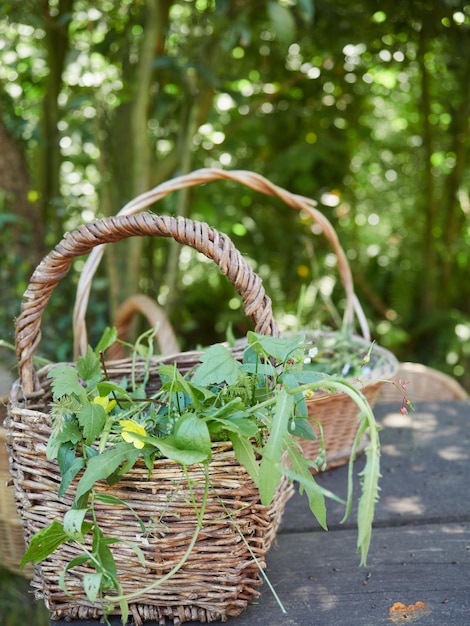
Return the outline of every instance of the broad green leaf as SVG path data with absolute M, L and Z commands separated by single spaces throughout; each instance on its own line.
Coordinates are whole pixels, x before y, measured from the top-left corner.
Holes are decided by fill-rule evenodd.
M 142 440 L 156 447 L 161 453 L 165 457 L 183 465 L 191 465 L 195 463 L 199 463 L 207 460 L 208 456 L 206 453 L 200 450 L 192 449 L 181 449 L 175 441 L 173 435 L 165 438 L 142 437 Z
M 267 359 L 272 357 L 279 363 L 283 363 L 293 356 L 303 340 L 303 336 L 298 336 L 294 338 L 281 338 L 261 335 L 250 331 L 247 334 L 248 345 L 259 354 L 264 356 Z
M 63 526 L 58 521 L 54 520 L 51 524 L 37 532 L 31 539 L 28 547 L 21 561 L 20 566 L 22 569 L 30 560 L 36 564 L 48 557 L 52 553 L 62 544 L 68 540 L 68 536 L 64 530 Z
M 95 573 L 90 573 L 84 574 L 83 579 L 83 587 L 88 599 L 92 602 L 95 602 L 100 590 L 101 584 L 104 575 L 100 572 Z
M 191 413 L 187 413 L 180 417 L 175 425 L 173 435 L 175 444 L 181 449 L 188 449 L 202 451 L 208 458 L 211 453 L 211 443 L 209 431 L 206 422 L 195 414 Z
M 75 368 L 71 366 L 62 364 L 54 367 L 48 374 L 48 378 L 52 379 L 51 388 L 52 386 L 53 399 L 56 400 L 65 395 L 69 396 L 73 394 L 82 402 L 86 402 L 86 392 L 83 386 L 80 384 L 77 372 Z
M 61 475 L 64 476 L 69 470 L 75 461 L 76 457 L 76 448 L 71 443 L 67 442 L 60 445 L 57 456 L 57 459 Z
M 100 359 L 90 346 L 88 346 L 86 354 L 83 356 L 77 358 L 77 373 L 80 379 L 86 382 L 88 388 L 97 386 L 96 385 L 103 376 L 101 369 Z
M 291 422 L 289 428 L 290 432 L 292 435 L 301 439 L 314 441 L 318 439 L 315 431 L 309 419 L 295 417 Z M 294 429 L 292 431 L 292 421 L 294 425 Z
M 95 353 L 98 354 L 102 351 L 104 352 L 107 348 L 109 348 L 112 344 L 116 342 L 118 334 L 116 327 L 106 327 L 101 338 L 100 339 L 95 349 Z
M 226 347 L 221 344 L 216 344 L 210 347 L 200 358 L 201 363 L 196 370 L 192 380 L 197 385 L 204 385 L 217 384 L 225 382 L 229 385 L 235 384 L 239 376 L 241 364 L 233 357 L 231 352 Z
M 267 505 L 271 503 L 273 497 L 281 476 L 281 460 L 285 445 L 284 440 L 288 432 L 288 425 L 292 415 L 294 401 L 294 397 L 288 394 L 286 390 L 281 390 L 276 399 L 275 409 L 269 434 L 268 441 L 261 452 L 262 456 L 259 477 L 259 484 L 260 496 L 262 504 Z
M 83 531 L 83 523 L 88 510 L 87 508 L 83 509 L 71 509 L 65 513 L 64 518 L 63 527 L 69 538 L 82 544 L 84 540 Z
M 228 432 L 232 432 L 248 439 L 257 437 L 258 431 L 258 427 L 252 420 L 247 418 L 242 412 L 237 412 L 236 414 L 221 418 L 217 417 L 214 421 L 215 423 L 220 425 L 220 427 Z M 210 420 L 213 420 L 212 416 L 210 416 Z
M 228 435 L 232 443 L 235 455 L 240 464 L 244 467 L 256 485 L 259 485 L 259 466 L 252 444 L 245 437 L 241 437 L 234 432 L 229 432 Z
M 76 476 L 83 467 L 85 467 L 86 462 L 83 457 L 76 457 L 73 462 L 69 465 L 67 469 L 62 475 L 62 480 L 58 490 L 58 496 L 60 497 L 64 494 L 71 483 Z
M 131 401 L 131 397 L 123 387 L 117 384 L 110 381 L 103 381 L 98 383 L 96 387 L 99 395 L 105 397 L 114 392 L 119 399 L 119 400 L 124 399 Z
M 295 404 L 295 414 L 304 417 L 308 417 L 308 410 L 304 395 L 301 391 L 294 394 Z M 299 386 L 299 382 L 295 374 L 290 371 L 288 371 L 281 374 L 280 379 L 287 389 L 291 390 L 295 389 Z
M 76 500 L 89 491 L 97 481 L 107 479 L 121 464 L 130 460 L 135 461 L 138 457 L 140 453 L 132 444 L 126 443 L 118 443 L 112 448 L 107 449 L 102 453 L 88 460 L 87 467 L 77 486 Z
M 112 579 L 115 580 L 117 575 L 117 567 L 112 553 L 108 546 L 109 543 L 116 542 L 117 538 L 105 538 L 100 528 L 96 524 L 93 530 L 93 554 L 100 564 L 103 572 Z
M 98 438 L 102 431 L 106 421 L 107 416 L 106 411 L 102 405 L 97 403 L 90 403 L 83 407 L 83 409 L 77 414 L 77 418 L 81 427 L 86 444 L 90 445 Z

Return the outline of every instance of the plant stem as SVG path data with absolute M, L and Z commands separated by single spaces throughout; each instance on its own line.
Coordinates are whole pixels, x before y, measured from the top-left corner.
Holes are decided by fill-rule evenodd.
M 199 511 L 195 506 L 195 511 L 197 519 L 196 528 L 187 549 L 178 563 L 166 574 L 160 578 L 154 583 L 133 593 L 119 596 L 106 596 L 104 599 L 109 602 L 119 602 L 123 600 L 127 601 L 132 600 L 154 589 L 164 583 L 183 567 L 190 555 L 195 545 L 198 538 L 199 532 L 202 527 L 203 518 L 207 502 L 209 486 L 209 477 L 207 469 L 205 465 L 205 484 L 202 502 Z

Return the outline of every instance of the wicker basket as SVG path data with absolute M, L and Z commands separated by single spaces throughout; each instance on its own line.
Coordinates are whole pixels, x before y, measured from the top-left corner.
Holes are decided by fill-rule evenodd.
M 23 527 L 17 513 L 13 489 L 9 485 L 11 478 L 9 471 L 8 453 L 5 446 L 6 432 L 4 425 L 7 409 L 8 396 L 1 396 L 0 401 L 0 565 L 17 574 L 22 574 L 26 577 L 31 578 L 33 574 L 33 568 L 28 564 L 21 572 L 19 566 L 26 548 L 23 533 Z
M 260 175 L 249 171 L 234 171 L 206 168 L 170 180 L 135 198 L 120 211 L 119 215 L 131 215 L 143 210 L 172 192 L 218 180 L 234 181 L 263 194 L 280 198 L 286 205 L 309 216 L 321 229 L 337 257 L 339 274 L 346 296 L 346 304 L 343 324 L 344 328 L 353 328 L 357 321 L 361 335 L 353 339 L 364 346 L 364 353 L 368 352 L 371 345 L 369 328 L 362 308 L 355 294 L 351 270 L 348 260 L 331 223 L 316 207 L 315 200 L 294 194 L 274 184 Z M 317 394 L 307 402 L 310 416 L 318 436 L 320 431 L 316 423 L 321 422 L 324 437 L 327 463 L 324 467 L 331 468 L 344 464 L 349 458 L 358 427 L 358 410 L 353 400 L 345 393 L 331 394 Z M 372 407 L 384 382 L 394 377 L 398 368 L 398 362 L 392 353 L 374 344 L 367 374 L 361 375 L 360 380 L 349 380 L 363 391 Z M 74 326 L 77 330 L 75 345 L 75 353 L 86 350 L 87 341 L 85 321 L 85 315 L 92 279 L 104 251 L 101 247 L 94 249 L 86 263 L 77 288 L 78 295 L 74 313 Z M 317 458 L 320 447 L 318 442 L 304 441 L 304 451 L 313 461 Z M 360 452 L 368 442 L 365 437 L 356 452 Z
M 27 538 L 56 518 L 61 519 L 73 500 L 71 489 L 60 499 L 57 495 L 60 474 L 55 462 L 48 461 L 44 452 L 51 429 L 48 407 L 50 399 L 48 367 L 35 372 L 32 359 L 40 338 L 41 317 L 54 288 L 67 273 L 74 257 L 88 253 L 94 246 L 136 235 L 169 237 L 193 247 L 215 261 L 242 297 L 244 311 L 254 323 L 257 333 L 276 335 L 278 331 L 272 317 L 271 304 L 260 281 L 227 237 L 199 222 L 145 213 L 137 216 L 105 219 L 82 227 L 66 236 L 35 270 L 24 297 L 21 313 L 17 321 L 16 341 L 19 377 L 12 389 L 7 420 L 7 436 L 16 498 Z M 208 622 L 239 614 L 259 593 L 260 573 L 246 544 L 235 527 L 236 522 L 261 566 L 265 566 L 265 556 L 275 536 L 286 502 L 293 490 L 287 481 L 281 482 L 271 507 L 261 506 L 256 486 L 236 460 L 229 443 L 213 444 L 213 458 L 209 465 L 211 486 L 203 526 L 186 564 L 164 584 L 143 596 L 130 609 L 137 624 L 150 619 L 163 625 L 168 617 L 175 624 L 192 620 Z M 181 482 L 181 465 L 164 459 L 156 461 L 150 479 L 146 467 L 137 465 L 114 487 L 102 486 L 103 491 L 120 497 L 144 520 L 152 518 L 161 524 L 142 546 L 147 568 L 141 567 L 132 551 L 118 543 L 113 550 L 124 592 L 128 593 L 144 588 L 172 569 L 187 549 L 197 524 L 186 484 Z M 101 616 L 101 607 L 87 599 L 72 572 L 66 578 L 71 597 L 65 594 L 57 584 L 61 571 L 75 554 L 73 547 L 65 544 L 35 568 L 32 584 L 51 612 L 53 619 L 89 619 Z M 97 513 L 98 522 L 104 531 L 134 541 L 139 528 L 128 511 L 105 505 Z M 197 360 L 198 353 L 185 353 L 155 360 L 151 367 L 157 369 L 160 361 L 175 362 L 183 371 Z M 205 478 L 199 465 L 189 467 L 194 497 L 200 501 Z M 110 380 L 130 371 L 130 360 L 109 363 Z M 233 521 L 227 520 L 227 508 Z

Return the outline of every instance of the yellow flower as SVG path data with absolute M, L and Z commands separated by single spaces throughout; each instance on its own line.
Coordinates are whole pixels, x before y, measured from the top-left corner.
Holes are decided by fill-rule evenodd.
M 98 404 L 102 406 L 108 414 L 109 414 L 116 404 L 116 400 L 110 400 L 109 397 L 105 396 L 96 396 L 93 400 L 93 404 Z
M 133 443 L 134 446 L 139 449 L 143 448 L 145 444 L 137 437 L 135 437 L 135 434 L 143 436 L 148 435 L 144 427 L 136 422 L 132 420 L 120 420 L 119 423 L 123 428 L 121 433 L 123 440 L 129 443 Z

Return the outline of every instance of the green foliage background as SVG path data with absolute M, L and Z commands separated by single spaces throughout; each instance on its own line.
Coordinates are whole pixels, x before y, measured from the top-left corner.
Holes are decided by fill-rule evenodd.
M 313 197 L 335 226 L 350 259 L 356 287 L 378 342 L 394 351 L 400 359 L 425 362 L 469 382 L 467 370 L 470 348 L 470 305 L 467 278 L 469 262 L 469 123 L 470 5 L 466 1 L 308 0 L 195 0 L 98 0 L 4 0 L 0 32 L 0 123 L 5 133 L 5 149 L 18 153 L 24 181 L 20 189 L 11 191 L 7 166 L 0 175 L 1 326 L 5 340 L 12 340 L 13 324 L 28 277 L 42 256 L 59 241 L 63 232 L 93 218 L 116 213 L 133 196 L 172 176 L 206 166 L 254 170 L 293 192 Z M 305 293 L 303 323 L 313 326 L 322 323 L 336 324 L 344 301 L 331 252 L 322 237 L 312 235 L 309 224 L 280 203 L 230 183 L 214 183 L 162 201 L 152 209 L 202 219 L 228 233 L 264 279 L 282 324 L 298 311 L 299 293 Z M 92 340 L 113 317 L 118 304 L 136 290 L 148 293 L 164 307 L 186 349 L 224 337 L 228 324 L 241 334 L 247 326 L 230 286 L 214 267 L 165 241 L 138 242 L 114 245 L 95 281 L 88 315 Z M 71 308 L 81 261 L 54 296 L 44 317 L 41 353 L 58 361 L 71 357 Z

